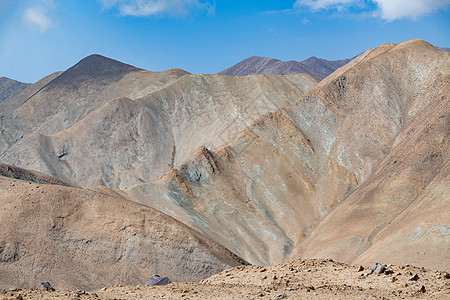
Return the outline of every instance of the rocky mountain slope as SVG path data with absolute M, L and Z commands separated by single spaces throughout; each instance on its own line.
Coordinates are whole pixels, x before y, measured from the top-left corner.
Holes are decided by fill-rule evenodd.
M 91 56 L 52 79 L 28 88 L 33 90 L 32 94 L 18 95 L 0 108 L 5 114 L 1 120 L 0 147 L 3 151 L 0 160 L 6 163 L 42 172 L 76 185 L 91 186 L 103 185 L 113 188 L 126 188 L 142 182 L 153 182 L 173 167 L 186 159 L 200 146 L 217 147 L 228 141 L 262 115 L 293 103 L 304 93 L 316 85 L 318 81 L 307 75 L 268 76 L 258 75 L 240 78 L 217 75 L 192 75 L 180 70 L 170 70 L 159 74 L 145 71 L 99 56 Z
M 4 77 L 0 77 L 0 104 L 4 102 L 18 93 L 30 85 L 29 83 L 24 83 L 17 81 Z
M 272 265 L 300 258 L 330 258 L 352 264 L 372 264 L 377 260 L 397 264 L 409 264 L 446 270 L 450 268 L 448 254 L 450 219 L 448 213 L 450 182 L 449 173 L 450 73 L 449 54 L 421 40 L 413 40 L 398 44 L 386 44 L 368 50 L 319 82 L 307 74 L 230 76 L 190 74 L 176 69 L 156 74 L 96 55 L 87 57 L 65 72 L 55 73 L 30 86 L 0 105 L 0 162 L 49 174 L 70 186 L 34 184 L 18 181 L 28 177 L 11 166 L 0 167 L 0 174 L 19 179 L 1 178 L 3 214 L 0 218 L 6 229 L 0 238 L 5 259 L 4 272 L 12 280 L 8 285 L 35 285 L 41 270 L 45 270 L 69 283 L 69 278 L 54 266 L 74 264 L 81 275 L 72 281 L 78 287 L 119 278 L 122 283 L 138 282 L 144 275 L 137 266 L 161 271 L 179 280 L 197 280 L 225 267 L 247 261 L 254 264 Z M 44 249 L 49 248 L 23 257 L 17 249 Z M 31 265 L 28 278 L 15 275 Z M 170 229 L 159 227 L 161 223 L 174 224 Z M 148 253 L 162 259 L 148 261 Z M 117 271 L 109 275 L 111 263 Z M 61 257 L 61 261 L 53 262 L 52 257 Z M 84 266 L 84 261 L 98 267 Z
M 295 74 L 306 73 L 318 79 L 319 81 L 332 73 L 340 67 L 348 63 L 351 59 L 331 61 L 314 57 L 314 56 L 300 62 L 296 61 L 282 61 L 275 59 L 265 57 L 253 56 L 246 59 L 227 69 L 220 72 L 221 75 L 240 76 L 244 76 L 252 74 L 265 74 L 276 75 Z
M 232 142 L 216 149 L 200 148 L 185 162 L 179 165 L 153 184 L 141 184 L 125 191 L 128 198 L 153 207 L 172 216 L 205 234 L 252 263 L 263 264 L 279 263 L 295 257 L 330 257 L 347 262 L 371 262 L 375 259 L 388 258 L 394 263 L 414 263 L 430 267 L 440 266 L 448 268 L 448 231 L 450 220 L 445 208 L 449 203 L 448 159 L 449 155 L 448 131 L 449 113 L 449 53 L 441 51 L 420 40 L 412 40 L 398 45 L 386 44 L 366 52 L 327 78 L 292 105 L 264 116 L 243 132 Z
M 42 281 L 49 281 L 56 289 L 97 289 L 119 283 L 141 284 L 154 274 L 160 273 L 165 274 L 175 281 L 197 281 L 230 267 L 245 264 L 244 261 L 213 241 L 173 219 L 155 210 L 126 200 L 110 190 L 103 188 L 96 191 L 64 186 L 57 180 L 42 174 L 0 164 L 0 225 L 2 229 L 0 233 L 0 288 L 21 287 L 38 287 Z

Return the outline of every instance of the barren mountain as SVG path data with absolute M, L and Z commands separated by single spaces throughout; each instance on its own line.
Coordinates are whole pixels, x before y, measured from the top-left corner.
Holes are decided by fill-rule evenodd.
M 38 287 L 42 281 L 50 281 L 56 289 L 96 289 L 124 282 L 131 284 L 141 284 L 157 273 L 165 274 L 175 281 L 197 281 L 230 267 L 246 263 L 218 244 L 175 220 L 153 209 L 125 200 L 112 191 L 102 188 L 97 191 L 64 186 L 57 180 L 42 174 L 0 164 L 0 225 L 2 229 L 0 233 L 0 288 L 19 287 Z
M 293 103 L 304 93 L 316 85 L 317 81 L 308 75 L 267 76 L 257 75 L 240 78 L 217 75 L 190 75 L 180 70 L 173 70 L 160 73 L 137 71 L 126 65 L 101 57 L 88 57 L 41 88 L 27 101 L 18 98 L 13 100 L 24 104 L 6 114 L 2 120 L 3 132 L 0 136 L 0 148 L 6 150 L 0 157 L 3 162 L 42 172 L 76 185 L 85 186 L 105 185 L 114 188 L 127 188 L 139 183 L 156 181 L 168 170 L 186 159 L 200 146 L 217 147 L 228 141 L 262 115 Z
M 279 263 L 295 257 L 330 257 L 347 262 L 361 262 L 370 263 L 377 259 L 389 258 L 394 263 L 415 263 L 422 266 L 448 268 L 448 231 L 450 219 L 447 213 L 449 187 L 448 170 L 449 145 L 448 140 L 449 106 L 449 53 L 441 51 L 420 40 L 412 40 L 398 45 L 386 44 L 366 52 L 327 78 L 293 105 L 264 116 L 243 132 L 232 143 L 215 149 L 201 148 L 186 161 L 169 172 L 154 184 L 142 184 L 125 191 L 128 198 L 150 206 L 170 215 L 210 237 L 250 262 L 260 264 Z
M 122 97 L 127 97 L 131 99 L 137 99 L 168 84 L 188 73 L 180 70 L 171 70 L 160 73 L 146 71 L 97 55 L 91 55 L 63 73 L 55 73 L 24 90 L 0 106 L 1 125 L 2 131 L 0 138 L 0 153 L 6 151 L 10 146 L 32 133 L 49 135 L 68 128 L 96 109 L 110 100 Z
M 18 93 L 31 84 L 28 83 L 24 83 L 20 82 L 4 77 L 0 77 L 0 104 L 4 102 Z
M 293 61 L 282 61 L 265 57 L 253 56 L 246 59 L 227 69 L 220 72 L 221 75 L 244 76 L 252 74 L 267 74 L 276 75 L 295 74 L 306 73 L 320 80 L 321 80 L 332 73 L 340 67 L 348 63 L 351 59 L 332 61 L 317 58 L 313 56 L 301 62 Z
M 65 72 L 53 74 L 30 86 L 0 105 L 0 161 L 45 173 L 73 186 L 87 187 L 91 189 L 23 182 L 18 179 L 32 180 L 11 166 L 0 167 L 0 174 L 20 179 L 1 178 L 2 231 L 1 236 L 4 273 L 11 278 L 10 285 L 24 285 L 42 280 L 39 271 L 44 269 L 56 283 L 73 281 L 76 288 L 109 282 L 136 283 L 156 270 L 179 280 L 197 280 L 226 267 L 243 262 L 232 253 L 254 264 L 277 264 L 300 258 L 330 258 L 352 264 L 372 264 L 379 260 L 387 263 L 408 264 L 446 270 L 450 268 L 448 253 L 450 220 L 448 213 L 450 186 L 449 170 L 450 76 L 449 54 L 417 39 L 398 44 L 386 44 L 366 51 L 319 82 L 308 75 L 252 75 L 246 76 L 196 75 L 180 70 L 153 73 L 96 55 L 86 58 Z M 54 266 L 73 265 L 76 272 L 69 273 Z M 317 62 L 313 59 L 306 63 L 314 67 Z

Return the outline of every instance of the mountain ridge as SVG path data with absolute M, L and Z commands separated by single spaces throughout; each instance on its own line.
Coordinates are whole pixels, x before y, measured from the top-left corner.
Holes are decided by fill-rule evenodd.
M 330 61 L 313 56 L 305 60 L 300 62 L 292 60 L 288 61 L 283 61 L 271 58 L 258 56 L 252 56 L 218 73 L 222 75 L 237 76 L 244 76 L 252 74 L 262 74 L 271 75 L 278 74 L 280 75 L 306 73 L 314 77 L 320 81 L 338 68 L 353 60 L 351 59 L 340 60 L 334 61 Z
M 32 85 L 29 83 L 25 83 L 21 82 L 5 77 L 0 77 L 0 104 L 1 104 L 14 96 L 30 85 Z

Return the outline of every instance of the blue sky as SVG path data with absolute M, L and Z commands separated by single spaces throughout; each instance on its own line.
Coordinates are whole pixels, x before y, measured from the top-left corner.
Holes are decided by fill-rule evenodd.
M 152 71 L 160 71 L 172 68 L 181 68 L 193 73 L 216 73 L 252 55 L 264 56 L 285 60 L 302 60 L 312 56 L 333 60 L 348 58 L 384 43 L 397 43 L 414 38 L 420 38 L 437 46 L 450 47 L 450 0 L 237 0 L 25 0 L 0 0 L 0 75 L 26 82 L 34 82 L 53 72 L 67 69 L 87 55 L 97 53 Z

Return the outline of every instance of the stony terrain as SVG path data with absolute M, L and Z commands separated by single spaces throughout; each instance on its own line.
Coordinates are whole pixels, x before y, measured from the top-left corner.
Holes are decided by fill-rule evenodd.
M 39 290 L 6 290 L 0 293 L 0 297 L 7 299 L 38 299 L 42 298 L 51 299 L 411 299 L 448 299 L 450 295 L 450 276 L 447 272 L 407 266 L 381 265 L 377 269 L 375 265 L 370 267 L 354 266 L 323 259 L 321 260 L 295 260 L 287 264 L 272 266 L 242 266 L 227 270 L 204 280 L 199 283 L 178 282 L 165 286 L 126 286 L 122 285 L 108 286 L 95 292 L 77 291 L 60 291 L 46 292 Z
M 220 72 L 221 75 L 240 76 L 244 76 L 252 74 L 263 74 L 272 75 L 276 74 L 280 75 L 305 73 L 310 75 L 319 80 L 321 80 L 329 75 L 339 68 L 351 61 L 350 59 L 331 61 L 314 57 L 314 56 L 300 62 L 296 61 L 282 61 L 275 59 L 264 57 L 252 56 L 227 69 Z

